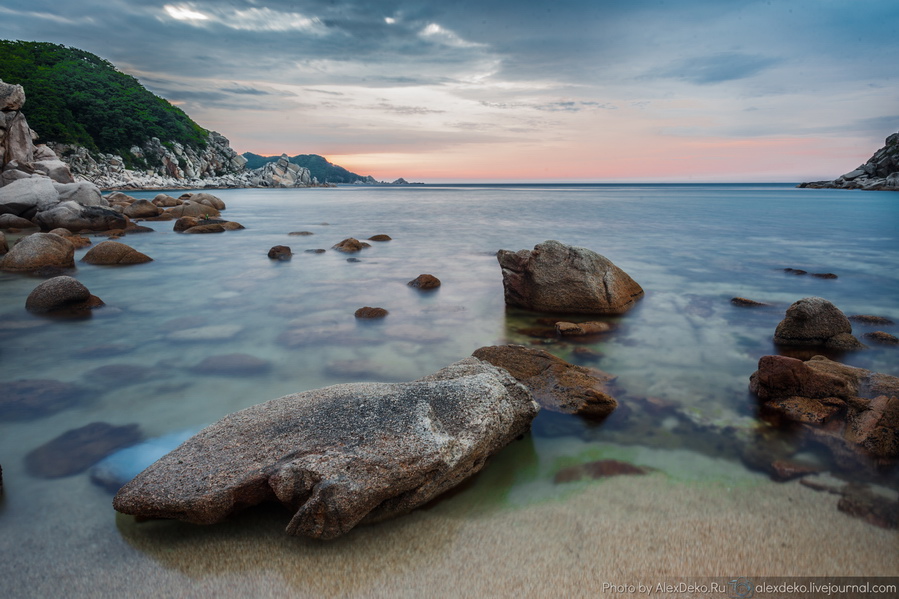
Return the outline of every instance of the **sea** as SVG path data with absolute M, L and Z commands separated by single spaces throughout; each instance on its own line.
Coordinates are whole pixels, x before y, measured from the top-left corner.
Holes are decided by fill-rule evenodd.
M 259 513 L 201 534 L 195 525 L 140 523 L 111 509 L 112 491 L 94 481 L 97 467 L 55 478 L 35 473 L 25 457 L 60 435 L 95 422 L 136 426 L 143 439 L 180 439 L 232 412 L 291 393 L 355 381 L 409 381 L 428 375 L 486 345 L 524 344 L 615 376 L 612 388 L 621 406 L 603 423 L 542 411 L 528 436 L 504 449 L 475 480 L 410 520 L 447 511 L 463 521 L 496 519 L 533 506 L 564 510 L 567 503 L 601 495 L 607 479 L 561 484 L 554 479 L 560 469 L 605 458 L 639 465 L 685 489 L 774 485 L 745 458 L 747 443 L 774 455 L 795 438 L 766 424 L 747 386 L 761 356 L 783 352 L 771 339 L 788 306 L 803 297 L 824 297 L 848 315 L 878 315 L 899 322 L 899 193 L 800 189 L 791 184 L 603 184 L 346 186 L 303 189 L 236 189 L 212 191 L 228 205 L 221 217 L 244 225 L 242 230 L 203 235 L 174 233 L 171 221 L 143 222 L 152 232 L 130 234 L 120 240 L 154 259 L 150 263 L 122 267 L 94 266 L 78 261 L 89 248 L 77 250 L 73 275 L 106 304 L 83 319 L 54 319 L 28 314 L 24 302 L 42 277 L 0 272 L 0 388 L 33 380 L 62 382 L 73 398 L 45 413 L 0 415 L 0 455 L 5 493 L 0 499 L 0 586 L 17 591 L 8 596 L 137 596 L 124 580 L 154 580 L 154 572 L 177 571 L 184 596 L 206 596 L 203 585 L 268 571 L 263 559 L 235 574 L 207 559 L 202 567 L 164 557 L 177 546 L 188 555 L 216 551 L 214 540 L 237 543 L 248 556 L 255 550 L 252 526 L 258 520 L 277 535 L 290 518 L 286 512 Z M 587 248 L 610 259 L 643 287 L 646 295 L 626 314 L 612 318 L 537 314 L 505 305 L 497 251 L 529 249 L 549 239 Z M 870 348 L 829 358 L 899 377 L 899 348 L 866 341 L 862 335 L 879 329 L 899 336 L 899 327 L 855 325 L 854 332 Z M 603 320 L 613 325 L 610 332 L 577 340 L 553 335 L 554 320 Z M 350 255 L 331 248 L 346 238 L 365 240 L 377 234 L 391 237 Z M 804 445 L 793 456 L 827 470 L 828 455 Z M 440 288 L 423 292 L 407 283 L 426 272 L 441 280 Z M 362 543 L 376 554 L 381 525 L 364 526 Z M 353 314 L 364 306 L 386 308 L 384 319 L 359 320 Z M 279 262 L 266 255 L 277 244 L 291 247 L 292 259 Z M 284 557 L 298 546 L 263 542 L 266 551 Z M 899 483 L 895 472 L 874 482 L 894 492 Z M 737 296 L 767 304 L 750 309 L 730 302 Z M 112 562 L 120 575 L 106 579 L 103 571 Z M 361 585 L 362 595 L 378 595 L 378 586 Z M 884 551 L 897 550 L 896 536 L 889 536 Z M 151 199 L 159 192 L 133 192 L 134 197 Z M 822 519 L 847 516 L 835 511 Z

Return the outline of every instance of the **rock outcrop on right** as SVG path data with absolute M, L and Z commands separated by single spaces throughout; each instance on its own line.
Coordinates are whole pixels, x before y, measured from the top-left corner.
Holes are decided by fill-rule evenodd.
M 549 240 L 535 246 L 533 250 L 521 250 L 517 252 L 499 250 L 497 257 L 502 270 L 505 298 L 506 304 L 540 312 L 620 315 L 631 309 L 644 294 L 643 288 L 627 274 L 605 257 L 585 248 L 569 246 L 553 240 Z
M 895 133 L 886 138 L 884 146 L 879 150 L 864 164 L 832 181 L 805 182 L 799 185 L 800 188 L 829 188 L 875 190 L 899 191 L 899 133 Z
M 787 310 L 784 318 L 775 329 L 774 341 L 777 345 L 808 347 L 820 346 L 831 349 L 844 351 L 864 348 L 865 346 L 852 335 L 852 326 L 850 321 L 834 304 L 820 297 L 808 297 L 793 303 Z

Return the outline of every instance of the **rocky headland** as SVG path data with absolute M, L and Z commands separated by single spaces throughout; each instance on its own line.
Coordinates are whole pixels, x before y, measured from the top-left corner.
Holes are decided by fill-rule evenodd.
M 899 133 L 895 133 L 886 138 L 884 146 L 880 149 L 866 162 L 855 169 L 831 181 L 806 182 L 799 185 L 800 188 L 828 188 L 899 191 Z

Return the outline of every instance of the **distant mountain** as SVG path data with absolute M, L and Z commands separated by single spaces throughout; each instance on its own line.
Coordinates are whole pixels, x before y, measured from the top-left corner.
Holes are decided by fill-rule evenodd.
M 358 182 L 365 183 L 373 183 L 377 182 L 370 176 L 364 176 L 351 172 L 340 166 L 331 163 L 321 155 L 307 154 L 289 157 L 290 162 L 299 166 L 309 169 L 311 176 L 315 178 L 321 183 L 334 183 L 353 184 Z M 247 161 L 246 168 L 251 169 L 259 168 L 269 163 L 277 161 L 281 156 L 263 156 L 247 152 L 242 155 Z
M 137 79 L 118 70 L 109 62 L 86 51 L 50 43 L 0 40 L 0 78 L 7 83 L 23 85 L 27 94 L 27 111 L 29 123 L 38 134 L 41 142 L 54 142 L 83 146 L 90 151 L 121 155 L 131 163 L 130 148 L 143 145 L 152 138 L 158 138 L 164 144 L 176 144 L 196 150 L 205 149 L 210 133 L 189 118 L 183 111 L 144 88 Z

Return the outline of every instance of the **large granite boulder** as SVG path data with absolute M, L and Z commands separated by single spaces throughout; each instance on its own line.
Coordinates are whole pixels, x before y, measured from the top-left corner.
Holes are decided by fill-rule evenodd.
M 164 210 L 149 200 L 143 199 L 138 199 L 123 209 L 123 213 L 130 218 L 150 218 L 155 217 L 162 213 Z
M 0 214 L 0 229 L 24 229 L 35 228 L 38 226 L 27 219 L 8 213 L 4 214 Z
M 49 178 L 39 177 L 30 177 L 14 181 L 0 188 L 0 213 L 8 213 L 30 219 L 39 211 L 47 210 L 59 202 L 59 195 L 53 183 Z
M 67 164 L 54 156 L 50 158 L 42 160 L 37 160 L 31 164 L 35 172 L 43 175 L 55 182 L 61 184 L 76 184 L 73 176 Z
M 20 110 L 25 102 L 25 94 L 22 85 L 5 83 L 0 79 L 0 111 L 16 111 Z
M 536 311 L 563 313 L 621 314 L 629 310 L 643 296 L 644 291 L 632 278 L 606 258 L 586 248 L 568 246 L 556 241 L 550 240 L 536 246 L 533 250 L 521 250 L 517 252 L 501 250 L 496 254 L 502 271 L 506 304 Z
M 108 207 L 108 201 L 103 198 L 100 190 L 95 184 L 88 182 L 73 182 L 68 184 L 60 183 L 54 183 L 60 202 L 66 202 L 71 201 L 84 206 L 99 206 Z
M 485 346 L 472 353 L 474 357 L 504 369 L 529 389 L 540 406 L 551 411 L 599 419 L 606 417 L 619 405 L 609 391 L 606 384 L 614 380 L 614 376 L 596 369 L 574 365 L 544 351 L 519 345 Z
M 112 209 L 100 206 L 84 206 L 74 201 L 67 201 L 60 203 L 51 209 L 40 212 L 35 216 L 34 220 L 43 230 L 51 230 L 57 228 L 64 228 L 74 232 L 83 230 L 96 231 L 103 231 L 127 228 L 127 219 L 121 214 Z
M 55 313 L 63 311 L 74 314 L 84 313 L 103 304 L 102 300 L 91 294 L 87 287 L 72 277 L 66 276 L 58 276 L 49 279 L 40 284 L 31 292 L 26 300 L 26 309 L 32 312 L 41 313 Z
M 200 218 L 216 217 L 220 216 L 219 210 L 212 206 L 198 202 L 186 201 L 183 204 L 166 209 L 165 213 L 170 214 L 174 217 L 178 218 L 188 216 Z
M 226 205 L 221 199 L 214 195 L 204 192 L 197 193 L 193 193 L 185 194 L 178 199 L 184 201 L 190 200 L 189 201 L 210 206 L 220 211 L 226 209 Z
M 141 517 L 174 518 L 200 524 L 217 523 L 244 507 L 275 499 L 296 512 L 286 529 L 289 534 L 328 539 L 344 534 L 359 523 L 374 522 L 406 513 L 448 490 L 481 469 L 489 457 L 527 430 L 538 409 L 527 390 L 502 370 L 470 357 L 421 380 L 405 383 L 353 383 L 290 395 L 234 413 L 205 429 L 141 473 L 118 492 L 113 503 L 116 510 Z
M 843 364 L 818 355 L 806 362 L 783 356 L 762 356 L 757 370 L 750 378 L 750 389 L 760 400 L 762 416 L 774 424 L 796 426 L 810 441 L 827 447 L 838 466 L 850 471 L 860 467 L 894 467 L 899 459 L 899 378 Z
M 852 325 L 848 318 L 832 303 L 820 297 L 808 297 L 793 303 L 787 310 L 784 318 L 778 325 L 775 331 L 774 342 L 779 345 L 788 346 L 821 346 L 838 350 L 850 350 L 865 347 L 852 334 Z
M 102 242 L 91 249 L 82 257 L 81 261 L 89 264 L 98 265 L 126 265 L 146 263 L 152 261 L 152 258 L 123 243 L 109 240 Z
M 74 268 L 74 245 L 68 240 L 52 233 L 36 233 L 22 238 L 13 246 L 0 263 L 0 270 L 13 271 L 31 271 L 46 267 Z

